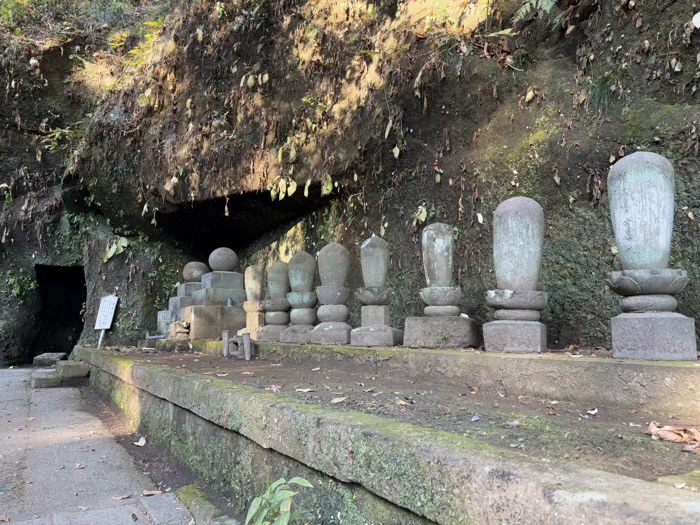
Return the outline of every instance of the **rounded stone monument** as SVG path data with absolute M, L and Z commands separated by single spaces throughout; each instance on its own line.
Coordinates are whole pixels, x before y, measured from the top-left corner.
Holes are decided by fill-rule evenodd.
M 316 294 L 320 305 L 317 315 L 320 322 L 309 335 L 309 342 L 317 344 L 349 344 L 351 327 L 347 322 L 349 315 L 349 311 L 346 305 L 350 295 L 350 289 L 345 286 L 349 274 L 351 257 L 349 251 L 339 243 L 330 243 L 319 251 L 318 260 L 319 273 L 322 284 L 316 288 Z
M 290 318 L 291 326 L 280 333 L 280 342 L 289 343 L 309 343 L 309 334 L 316 320 L 316 311 L 317 297 L 313 289 L 316 270 L 316 261 L 313 256 L 304 251 L 294 254 L 288 265 L 289 282 L 292 291 L 286 294 L 287 301 L 291 307 Z
M 200 282 L 203 275 L 208 273 L 212 270 L 204 263 L 196 261 L 192 262 L 188 262 L 184 267 L 183 272 L 183 276 L 186 282 Z
M 289 272 L 288 265 L 282 261 L 276 260 L 271 266 L 267 273 L 268 291 L 270 299 L 263 301 L 263 309 L 265 313 L 265 326 L 258 332 L 258 340 L 266 342 L 280 342 L 280 335 L 282 331 L 286 329 L 290 319 L 289 311 L 290 306 L 287 300 L 286 296 L 291 290 L 289 279 Z
M 623 297 L 621 304 L 623 313 L 612 319 L 612 336 L 613 358 L 660 360 L 697 360 L 694 320 L 675 312 L 677 302 L 673 296 L 681 292 L 689 281 L 686 270 L 668 268 L 671 247 L 675 202 L 674 166 L 665 158 L 652 152 L 636 152 L 619 160 L 610 170 L 608 177 L 608 187 L 611 218 L 622 270 L 610 272 L 606 282 L 612 291 Z
M 208 260 L 211 271 L 220 271 L 231 272 L 235 271 L 238 264 L 238 256 L 232 249 L 224 247 L 220 247 L 211 252 Z

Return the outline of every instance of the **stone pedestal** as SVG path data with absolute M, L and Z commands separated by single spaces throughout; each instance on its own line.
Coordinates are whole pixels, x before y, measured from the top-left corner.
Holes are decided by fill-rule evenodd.
M 672 312 L 646 312 L 642 313 L 623 313 L 611 319 L 613 354 L 613 358 L 624 359 L 679 361 L 692 361 L 697 360 L 697 352 L 694 319 Z
M 238 335 L 249 334 L 252 341 L 257 341 L 258 339 L 260 330 L 263 328 L 265 321 L 265 315 L 263 312 L 263 305 L 262 301 L 247 301 L 243 303 L 243 308 L 246 313 L 246 327 L 238 331 Z
M 478 324 L 473 320 L 459 316 L 457 317 L 410 317 L 406 319 L 404 334 L 404 346 L 412 348 L 456 348 L 477 347 L 479 343 Z
M 245 313 L 242 307 L 238 306 L 187 306 L 182 311 L 183 323 L 189 326 L 189 340 L 203 340 L 207 339 L 218 340 L 220 339 L 224 330 L 228 330 L 235 333 L 245 325 Z
M 540 353 L 546 350 L 547 346 L 546 326 L 540 322 L 528 321 L 497 321 L 499 320 L 483 324 L 483 329 L 484 347 L 490 352 L 525 353 Z
M 351 345 L 363 347 L 389 347 L 403 344 L 404 335 L 403 331 L 387 326 L 362 326 L 351 331 Z

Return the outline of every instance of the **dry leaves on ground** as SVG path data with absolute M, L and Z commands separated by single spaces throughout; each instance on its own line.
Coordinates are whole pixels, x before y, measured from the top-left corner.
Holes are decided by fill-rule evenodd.
M 160 495 L 164 493 L 160 490 L 146 490 L 141 494 L 145 497 Z
M 146 442 L 146 439 L 143 437 L 141 437 L 138 442 L 134 442 L 133 444 L 137 446 L 141 447 L 145 446 Z
M 341 403 L 347 400 L 349 398 L 347 397 L 339 397 L 331 400 L 331 404 L 336 404 Z
M 700 430 L 692 427 L 684 427 L 662 426 L 653 420 L 649 425 L 647 430 L 642 433 L 651 435 L 653 439 L 657 439 L 677 443 L 686 444 L 683 450 L 690 452 L 700 453 Z

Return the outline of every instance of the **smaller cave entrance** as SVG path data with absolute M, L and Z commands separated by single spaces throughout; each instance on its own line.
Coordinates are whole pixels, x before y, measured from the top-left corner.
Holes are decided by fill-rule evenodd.
M 40 309 L 37 315 L 30 347 L 30 357 L 47 352 L 63 352 L 70 353 L 79 339 L 83 329 L 83 311 L 86 298 L 86 284 L 83 266 L 58 266 L 36 265 L 35 269 L 40 299 Z

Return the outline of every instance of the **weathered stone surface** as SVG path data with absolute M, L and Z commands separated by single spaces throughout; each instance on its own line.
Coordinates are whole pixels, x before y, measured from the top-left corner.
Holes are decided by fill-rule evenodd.
M 267 273 L 268 287 L 268 291 L 271 299 L 275 299 L 286 298 L 286 294 L 291 291 L 289 280 L 289 269 L 287 264 L 278 260 L 271 265 L 271 266 Z
M 192 292 L 199 290 L 202 287 L 201 282 L 185 282 L 178 285 L 177 294 L 178 297 L 190 296 Z
M 350 333 L 352 329 L 348 324 L 341 322 L 322 322 L 315 327 L 309 334 L 308 342 L 311 344 L 334 345 L 344 345 L 350 343 Z
M 287 329 L 286 322 L 284 325 L 280 324 L 279 325 L 267 324 L 259 331 L 258 336 L 258 342 L 265 342 L 276 343 L 280 342 L 280 334 Z
M 323 286 L 340 288 L 345 287 L 349 272 L 351 259 L 349 251 L 343 245 L 334 242 L 326 245 L 319 251 L 318 258 L 318 266 L 320 279 Z
M 237 254 L 232 249 L 223 247 L 213 250 L 208 258 L 209 266 L 212 271 L 217 271 L 232 272 L 236 270 L 239 260 Z
M 207 274 L 210 270 L 208 266 L 204 263 L 194 261 L 196 262 L 190 262 L 186 264 L 183 270 L 183 276 L 186 282 L 199 282 L 203 275 Z
M 519 454 L 477 443 L 465 437 L 440 433 L 367 415 L 327 410 L 288 402 L 279 397 L 180 371 L 172 372 L 158 367 L 93 350 L 79 349 L 78 354 L 109 373 L 93 374 L 95 383 L 117 379 L 144 391 L 128 393 L 135 407 L 156 400 L 169 400 L 175 410 L 183 408 L 222 427 L 231 429 L 282 454 L 281 458 L 294 458 L 317 470 L 349 483 L 356 483 L 384 498 L 441 524 L 510 523 L 514 515 L 523 523 L 595 523 L 601 525 L 695 525 L 700 518 L 700 498 L 694 493 L 583 467 L 542 462 Z M 148 420 L 159 414 L 167 418 L 170 411 L 168 407 L 159 406 L 148 411 Z M 127 392 L 124 388 L 112 387 L 115 399 Z M 211 432 L 203 432 L 202 437 L 187 440 L 199 444 Z M 580 365 L 569 358 L 567 366 Z M 395 523 L 412 523 L 410 518 Z M 350 454 L 348 450 L 364 452 Z
M 189 323 L 189 339 L 220 339 L 224 329 L 234 333 L 245 327 L 245 311 L 239 306 L 190 306 L 182 309 L 183 322 Z
M 361 307 L 361 322 L 362 326 L 370 326 L 374 327 L 383 326 L 388 326 L 390 323 L 390 307 L 388 306 L 369 305 Z
M 86 377 L 89 375 L 90 369 L 89 365 L 82 361 L 67 360 L 63 361 L 56 362 L 56 373 L 58 377 L 62 379 L 73 378 Z
M 244 302 L 242 306 L 246 313 L 260 313 L 264 311 L 263 306 L 263 301 L 250 300 Z
M 191 296 L 179 296 L 169 298 L 169 310 L 172 316 L 170 322 L 177 320 L 181 320 L 181 312 L 182 308 L 189 306 L 195 305 L 198 301 L 198 299 Z
M 630 269 L 632 270 L 617 271 L 609 273 L 609 277 L 606 282 L 610 289 L 618 295 L 627 296 L 647 294 L 664 294 L 675 295 L 681 292 L 685 288 L 689 281 L 686 270 L 677 269 L 642 269 L 638 270 Z
M 384 288 L 360 288 L 356 290 L 355 296 L 362 305 L 388 305 L 391 301 L 393 297 L 393 293 L 390 289 Z
M 346 287 L 326 286 L 318 286 L 316 289 L 316 293 L 319 303 L 326 305 L 342 305 L 346 304 L 350 296 L 351 289 Z
M 395 329 L 389 326 L 362 326 L 351 331 L 351 345 L 363 347 L 389 347 L 399 345 L 403 343 L 403 331 Z
M 621 301 L 621 307 L 624 312 L 661 312 L 666 311 L 671 312 L 676 310 L 677 306 L 677 301 L 673 296 L 669 295 L 657 294 L 659 295 L 641 295 L 624 297 Z
M 483 330 L 484 346 L 486 351 L 491 352 L 524 353 L 540 353 L 547 350 L 546 326 L 539 322 L 525 321 L 494 321 L 483 325 Z
M 442 317 L 459 316 L 461 312 L 460 308 L 457 306 L 426 306 L 424 309 L 424 315 L 428 317 Z
M 479 343 L 478 327 L 474 320 L 461 317 L 410 317 L 406 319 L 404 334 L 404 346 L 415 348 L 456 348 L 477 347 Z
M 157 525 L 191 525 L 193 521 L 192 517 L 188 511 L 173 493 L 164 493 L 162 494 L 146 497 L 143 496 L 139 498 L 140 504 L 146 511 L 149 518 Z
M 386 288 L 388 281 L 388 274 L 390 258 L 390 251 L 388 243 L 381 237 L 374 236 L 364 241 L 361 247 L 361 264 L 363 279 L 365 287 L 370 289 L 375 288 L 377 289 Z M 381 303 L 371 303 L 375 305 Z
M 231 289 L 225 288 L 207 288 L 209 287 L 193 292 L 191 297 L 185 299 L 189 300 L 188 305 L 217 306 L 227 306 L 230 301 L 235 305 L 242 305 L 246 300 L 245 290 L 241 288 L 235 288 Z M 185 307 L 182 305 L 181 309 Z
M 317 303 L 317 297 L 315 292 L 311 291 L 305 292 L 291 292 L 287 294 L 287 301 L 289 305 L 293 308 L 313 308 Z
M 493 240 L 494 265 L 498 289 L 504 290 L 536 290 L 538 286 L 542 261 L 542 256 L 544 241 L 544 214 L 541 206 L 534 200 L 526 197 L 518 196 L 509 199 L 501 203 L 494 211 Z
M 312 292 L 316 269 L 316 259 L 305 251 L 301 251 L 293 256 L 288 265 L 288 269 L 289 281 L 292 291 L 297 292 Z
M 613 356 L 618 359 L 659 360 L 697 360 L 697 352 L 695 330 L 695 320 L 677 313 L 665 312 L 647 312 L 645 313 L 624 313 L 612 319 L 612 334 Z
M 287 328 L 280 333 L 280 342 L 284 343 L 309 344 L 309 333 L 313 330 L 313 326 L 309 325 L 294 325 Z
M 324 304 L 319 307 L 317 311 L 317 315 L 319 322 L 346 322 L 349 317 L 349 310 L 347 306 L 343 304 Z
M 541 310 L 546 307 L 548 300 L 548 293 L 540 291 L 529 291 L 497 290 L 487 290 L 486 302 L 489 306 L 499 308 Z
M 608 195 L 610 211 L 618 249 L 618 256 L 624 269 L 662 269 L 668 267 L 673 229 L 675 188 L 673 167 L 667 159 L 657 154 L 649 152 L 635 152 L 620 159 L 610 170 L 608 177 Z
M 494 311 L 494 317 L 496 320 L 513 321 L 539 321 L 540 317 L 540 312 L 537 310 L 524 310 L 502 309 Z
M 265 313 L 265 322 L 270 325 L 288 325 L 290 317 L 288 312 L 284 311 L 269 311 Z
M 256 265 L 252 265 L 247 267 L 244 274 L 244 282 L 247 299 L 249 301 L 258 301 L 262 300 L 263 282 L 263 273 L 262 268 Z
M 419 294 L 424 303 L 425 303 L 429 306 L 454 306 L 458 305 L 462 297 L 462 290 L 458 287 L 436 286 L 421 289 Z
M 238 289 L 245 292 L 244 281 L 244 275 L 238 272 L 213 271 L 202 276 L 201 282 L 202 284 L 202 290 L 209 288 Z M 198 292 L 194 291 L 191 296 L 195 296 Z
M 449 225 L 441 223 L 435 223 L 424 228 L 422 235 L 422 250 L 424 270 L 428 287 L 438 286 L 439 287 L 451 287 L 453 283 L 454 253 L 454 245 L 453 228 Z
M 173 313 L 169 310 L 162 311 L 158 311 L 157 318 L 157 329 L 160 334 L 165 335 L 168 333 L 168 328 L 170 323 L 174 322 Z
M 313 325 L 316 320 L 316 310 L 312 308 L 296 308 L 291 310 L 290 315 L 290 322 L 294 325 Z
M 66 353 L 43 353 L 33 358 L 33 366 L 38 367 L 48 367 L 55 366 L 58 361 L 64 360 L 68 357 Z

